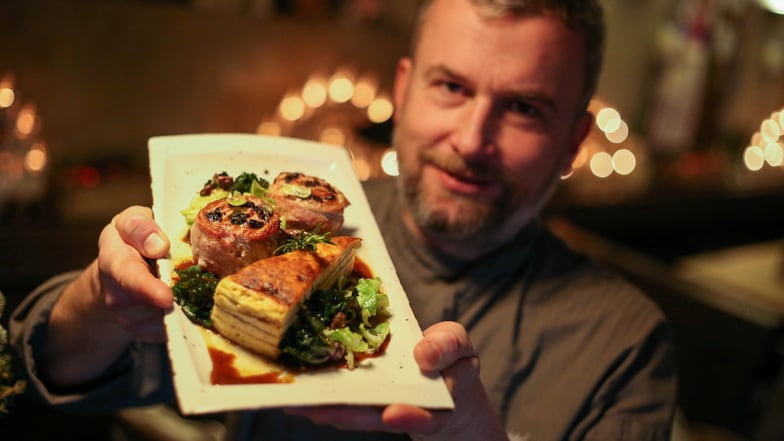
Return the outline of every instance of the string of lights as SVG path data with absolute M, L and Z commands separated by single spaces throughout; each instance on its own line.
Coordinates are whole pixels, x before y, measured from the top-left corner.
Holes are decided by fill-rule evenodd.
M 7 75 L 0 79 L 0 209 L 9 200 L 24 202 L 35 200 L 46 192 L 45 172 L 48 164 L 48 152 L 47 147 L 41 136 L 41 122 L 34 103 L 23 103 L 14 87 L 14 79 L 12 75 Z

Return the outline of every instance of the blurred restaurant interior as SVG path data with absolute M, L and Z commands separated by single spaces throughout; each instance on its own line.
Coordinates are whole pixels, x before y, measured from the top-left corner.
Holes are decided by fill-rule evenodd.
M 8 300 L 2 326 L 13 308 L 36 285 L 59 271 L 82 268 L 95 256 L 98 233 L 117 211 L 132 204 L 151 204 L 147 158 L 147 138 L 162 135 L 235 132 L 297 137 L 346 146 L 361 179 L 395 173 L 394 151 L 389 147 L 392 75 L 397 58 L 405 54 L 417 0 L 2 0 L 0 6 L 0 287 Z M 546 212 L 546 220 L 567 242 L 639 283 L 669 316 L 674 330 L 679 377 L 679 440 L 784 440 L 784 43 L 784 1 L 740 0 L 603 0 L 609 29 L 604 69 L 592 108 L 597 124 Z M 11 416 L 0 423 L 27 435 L 8 439 L 50 439 L 47 430 L 57 431 L 60 439 L 168 439 L 141 423 L 148 415 L 128 412 L 101 419 L 68 416 L 37 407 L 21 398 Z M 210 421 L 198 421 L 202 438 L 208 439 Z

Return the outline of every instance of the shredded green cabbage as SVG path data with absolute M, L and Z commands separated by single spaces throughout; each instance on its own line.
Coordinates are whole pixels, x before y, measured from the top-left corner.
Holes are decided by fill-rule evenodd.
M 389 304 L 388 297 L 380 292 L 381 282 L 380 278 L 377 277 L 372 279 L 363 278 L 359 280 L 356 288 L 357 294 L 357 300 L 361 308 L 362 321 L 366 326 L 370 326 L 370 317 L 374 317 L 379 311 L 384 311 Z
M 281 345 L 282 351 L 300 361 L 313 364 L 310 360 L 318 358 L 309 353 L 319 348 L 319 344 L 312 350 L 300 345 L 296 336 L 301 333 L 318 334 L 344 348 L 334 353 L 339 357 L 331 360 L 345 359 L 348 368 L 354 368 L 357 355 L 374 353 L 380 348 L 389 336 L 388 308 L 388 296 L 381 291 L 382 283 L 380 278 L 358 278 L 344 288 L 317 291 L 300 307 L 299 318 L 288 331 Z M 343 317 L 338 328 L 333 321 L 339 314 Z
M 344 327 L 339 329 L 326 331 L 328 337 L 333 340 L 343 344 L 346 348 L 348 350 L 352 352 L 363 353 L 369 351 L 369 344 L 364 340 L 363 336 L 358 333 L 353 332 L 349 327 Z

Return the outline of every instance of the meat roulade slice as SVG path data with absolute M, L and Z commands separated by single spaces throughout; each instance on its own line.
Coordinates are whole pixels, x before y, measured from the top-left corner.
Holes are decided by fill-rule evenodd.
M 277 247 L 280 234 L 280 217 L 262 198 L 246 195 L 244 196 L 225 198 L 211 202 L 198 213 L 190 230 L 190 241 L 194 262 L 206 270 L 214 273 L 220 277 L 230 274 L 249 264 L 272 255 Z
M 297 172 L 282 172 L 274 180 L 269 189 L 269 194 L 275 202 L 275 208 L 284 221 L 284 231 L 288 234 L 293 235 L 305 231 L 314 231 L 318 226 L 321 233 L 337 234 L 344 222 L 344 210 L 350 203 L 342 192 L 323 179 Z

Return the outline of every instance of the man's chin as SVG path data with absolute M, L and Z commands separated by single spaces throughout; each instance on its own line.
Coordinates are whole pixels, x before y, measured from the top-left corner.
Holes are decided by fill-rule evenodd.
M 419 226 L 430 234 L 443 239 L 460 240 L 472 239 L 478 236 L 486 236 L 492 222 L 488 219 L 492 216 L 487 212 L 477 213 L 476 210 L 467 210 L 455 210 L 451 213 L 437 212 L 429 211 L 418 218 Z
M 419 191 L 410 191 L 415 186 L 409 186 L 405 198 L 410 212 L 419 228 L 431 235 L 446 239 L 461 240 L 474 237 L 479 234 L 485 235 L 487 230 L 492 228 L 493 220 L 498 218 L 499 214 L 497 206 L 485 200 L 479 200 L 454 194 L 435 186 L 426 187 L 419 183 Z

